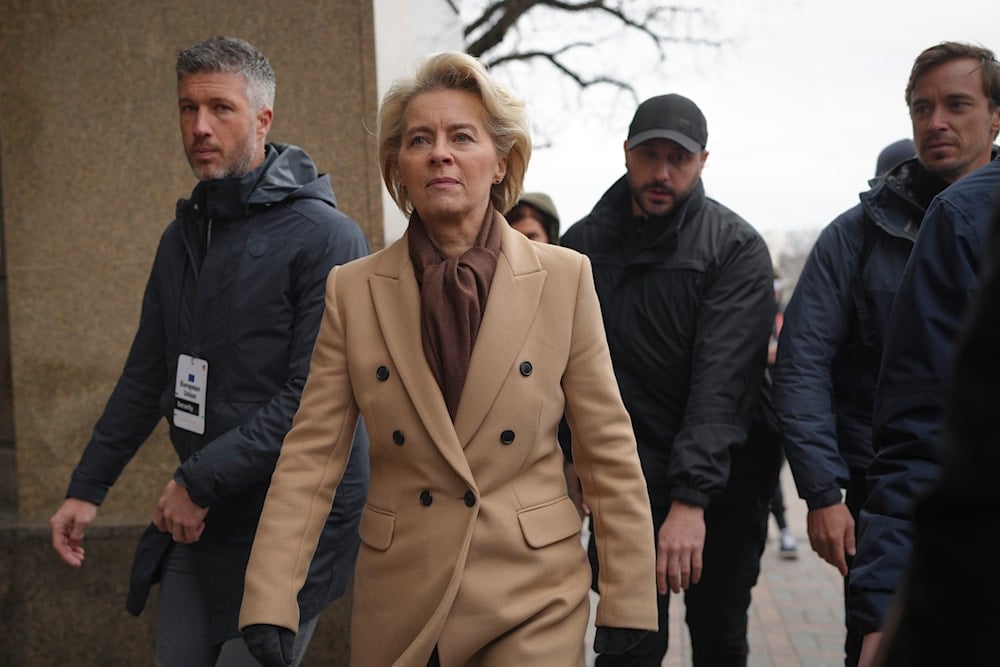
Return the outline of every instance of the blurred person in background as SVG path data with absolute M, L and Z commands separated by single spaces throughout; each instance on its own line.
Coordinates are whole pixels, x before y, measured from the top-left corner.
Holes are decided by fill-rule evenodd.
M 530 239 L 544 243 L 559 244 L 560 232 L 560 221 L 558 213 L 552 200 L 547 194 L 539 192 L 523 193 L 518 203 L 505 215 L 509 224 L 516 230 L 522 233 Z

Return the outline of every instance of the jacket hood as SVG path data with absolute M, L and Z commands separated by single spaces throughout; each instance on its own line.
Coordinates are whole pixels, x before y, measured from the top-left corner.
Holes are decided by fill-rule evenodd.
M 874 178 L 869 181 L 871 189 L 860 194 L 859 198 L 866 213 L 878 225 L 888 233 L 897 236 L 914 236 L 919 226 L 924 213 L 932 198 L 947 187 L 949 183 L 943 182 L 921 165 L 917 157 L 913 157 L 898 164 L 882 176 Z M 991 150 L 991 160 L 996 160 L 1000 155 L 1000 147 L 994 145 Z
M 336 207 L 336 200 L 329 177 L 325 174 L 319 174 L 313 161 L 305 151 L 297 146 L 277 143 L 267 143 L 264 162 L 245 176 L 198 181 L 189 199 L 180 199 L 177 204 L 176 215 L 177 219 L 187 219 L 198 216 L 200 209 L 207 216 L 217 219 L 233 219 L 244 216 L 249 205 L 269 205 L 288 200 L 315 199 Z
M 266 156 L 263 170 L 246 201 L 250 204 L 262 204 L 273 203 L 287 199 L 300 199 L 304 198 L 319 199 L 336 207 L 336 200 L 328 174 L 319 174 L 313 161 L 304 149 L 294 145 L 279 143 L 268 143 Z

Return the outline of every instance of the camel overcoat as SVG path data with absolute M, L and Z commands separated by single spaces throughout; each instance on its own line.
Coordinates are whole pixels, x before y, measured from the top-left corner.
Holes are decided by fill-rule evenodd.
M 572 250 L 528 241 L 498 216 L 503 229 L 501 251 L 454 423 L 422 349 L 419 290 L 405 237 L 377 254 L 333 269 L 328 279 L 325 310 L 300 408 L 283 446 L 259 524 L 247 573 L 240 625 L 266 623 L 294 629 L 299 623 L 296 598 L 347 459 L 358 414 L 363 414 L 370 438 L 371 481 L 360 529 L 362 544 L 355 572 L 351 640 L 352 666 L 425 666 L 436 645 L 443 665 L 497 664 L 582 665 L 591 572 L 579 537 L 581 521 L 567 493 L 556 429 L 565 411 L 573 433 L 574 460 L 595 520 L 601 567 L 597 625 L 655 630 L 657 626 L 652 520 L 632 429 L 613 374 L 589 260 Z

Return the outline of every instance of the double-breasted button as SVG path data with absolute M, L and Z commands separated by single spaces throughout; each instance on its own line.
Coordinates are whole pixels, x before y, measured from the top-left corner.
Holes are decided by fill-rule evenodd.
M 528 361 L 522 361 L 519 368 L 521 374 L 526 377 L 531 375 L 533 368 L 532 364 Z
M 376 378 L 380 381 L 385 381 L 389 378 L 390 372 L 389 374 L 389 369 L 385 366 L 379 366 L 376 372 Z
M 401 446 L 405 443 L 405 437 L 402 431 L 397 430 L 392 433 L 392 440 L 396 445 Z
M 430 491 L 425 490 L 420 493 L 420 503 L 425 506 L 431 505 L 433 501 L 433 497 Z
M 509 445 L 513 442 L 515 438 L 515 434 L 513 430 L 507 429 L 500 434 L 500 439 L 501 443 L 505 445 Z
M 464 497 L 464 501 L 467 506 L 470 507 L 474 506 L 476 502 L 476 497 L 472 491 L 467 491 Z

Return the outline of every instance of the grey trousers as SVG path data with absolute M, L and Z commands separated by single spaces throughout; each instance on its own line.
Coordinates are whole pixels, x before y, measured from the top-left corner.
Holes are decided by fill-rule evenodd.
M 164 566 L 157 604 L 155 667 L 260 667 L 248 651 L 242 637 L 234 637 L 222 643 L 208 643 L 208 610 L 204 592 L 199 584 L 194 569 L 194 553 L 190 545 L 176 544 Z M 293 667 L 299 666 L 314 632 L 319 615 L 300 624 L 295 640 Z

